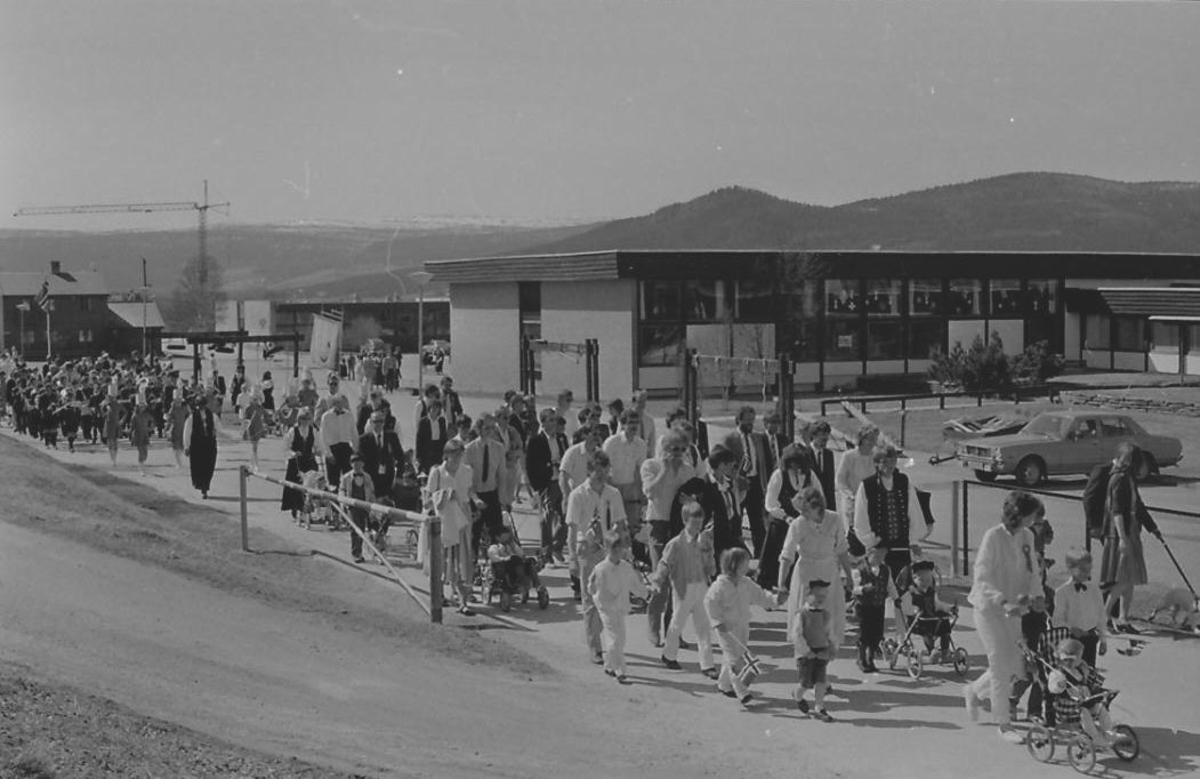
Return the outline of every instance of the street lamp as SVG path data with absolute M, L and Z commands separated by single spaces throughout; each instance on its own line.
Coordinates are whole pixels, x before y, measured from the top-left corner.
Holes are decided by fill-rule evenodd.
M 420 398 L 424 390 L 423 377 L 424 362 L 423 353 L 423 314 L 424 292 L 425 287 L 433 277 L 431 273 L 422 270 L 414 272 L 408 275 L 417 285 L 419 290 L 418 307 L 418 345 L 417 352 L 418 370 L 417 394 Z
M 31 310 L 30 302 L 26 301 L 22 301 L 15 306 L 19 313 L 20 325 L 20 333 L 19 352 L 22 359 L 24 361 L 25 323 L 25 314 Z

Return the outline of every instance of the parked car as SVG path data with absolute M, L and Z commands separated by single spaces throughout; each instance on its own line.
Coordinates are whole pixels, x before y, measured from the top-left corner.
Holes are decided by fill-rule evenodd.
M 1111 461 L 1119 444 L 1129 441 L 1139 446 L 1146 456 L 1136 477 L 1142 481 L 1157 473 L 1161 467 L 1177 465 L 1182 457 L 1182 442 L 1175 437 L 1150 435 L 1128 416 L 1098 411 L 1054 411 L 1039 414 L 1016 434 L 964 441 L 959 444 L 956 455 L 963 466 L 972 468 L 979 481 L 991 482 L 999 475 L 1013 474 L 1022 486 L 1034 487 L 1049 475 L 1070 474 L 1088 474 L 1096 465 Z

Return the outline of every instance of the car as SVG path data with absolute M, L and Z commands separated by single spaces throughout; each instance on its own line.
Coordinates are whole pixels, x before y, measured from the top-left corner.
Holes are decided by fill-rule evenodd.
M 1019 431 L 1010 435 L 964 440 L 957 446 L 956 457 L 964 467 L 972 468 L 979 481 L 991 482 L 1001 475 L 1013 475 L 1022 486 L 1034 487 L 1048 476 L 1066 474 L 1087 474 L 1097 465 L 1111 461 L 1119 444 L 1129 442 L 1139 445 L 1145 456 L 1136 477 L 1140 482 L 1158 473 L 1160 468 L 1177 465 L 1182 458 L 1182 443 L 1177 437 L 1150 435 L 1128 416 L 1100 411 L 1053 411 L 1039 414 Z

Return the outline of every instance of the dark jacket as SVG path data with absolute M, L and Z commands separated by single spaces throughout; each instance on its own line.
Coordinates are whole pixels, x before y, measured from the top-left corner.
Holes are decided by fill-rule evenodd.
M 359 438 L 358 453 L 364 458 L 364 470 L 372 477 L 377 497 L 390 496 L 398 467 L 403 464 L 404 454 L 398 437 L 395 432 L 385 430 L 383 434 L 383 448 L 379 446 L 373 433 L 366 433 Z
M 417 430 L 415 448 L 418 467 L 421 472 L 426 473 L 434 466 L 441 462 L 443 457 L 443 450 L 447 440 L 448 430 L 447 419 L 443 416 L 438 418 L 439 434 L 437 439 L 433 439 L 433 422 L 430 417 L 426 416 L 421 419 Z
M 547 489 L 555 477 L 555 464 L 551 457 L 551 450 L 548 439 L 544 431 L 540 430 L 530 438 L 527 446 L 526 457 L 526 472 L 531 487 L 539 493 Z M 568 447 L 568 442 L 565 434 L 560 433 L 556 435 L 560 458 Z

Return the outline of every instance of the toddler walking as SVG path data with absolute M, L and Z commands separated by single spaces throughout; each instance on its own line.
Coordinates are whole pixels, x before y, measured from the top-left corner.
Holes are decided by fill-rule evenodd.
M 799 683 L 794 695 L 799 711 L 810 715 L 810 706 L 805 696 L 809 689 L 813 689 L 815 707 L 811 708 L 811 716 L 824 722 L 832 722 L 833 718 L 825 708 L 824 699 L 827 688 L 826 671 L 830 658 L 830 631 L 833 617 L 823 608 L 830 583 L 824 580 L 815 579 L 808 582 L 807 592 L 804 607 L 800 610 L 797 641 Z
M 749 639 L 750 609 L 754 604 L 768 610 L 777 606 L 776 602 L 763 591 L 759 585 L 747 577 L 750 564 L 750 553 L 740 546 L 723 550 L 720 560 L 720 575 L 708 588 L 704 598 L 704 606 L 722 651 L 723 661 L 717 681 L 717 690 L 728 697 L 736 698 L 745 706 L 753 700 L 749 692 L 750 677 L 743 673 Z
M 586 583 L 587 591 L 598 608 L 601 624 L 601 638 L 605 673 L 622 684 L 630 683 L 627 677 L 624 652 L 626 640 L 625 618 L 630 609 L 630 595 L 646 598 L 647 588 L 630 563 L 623 558 L 627 549 L 627 542 L 623 534 L 616 529 L 605 532 L 604 539 L 607 556 L 594 567 Z

